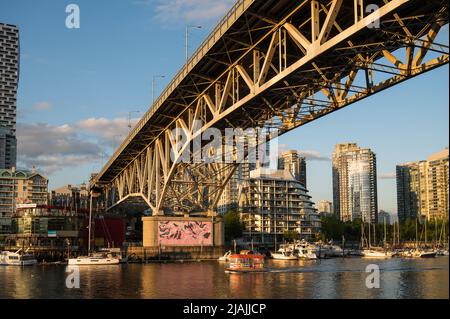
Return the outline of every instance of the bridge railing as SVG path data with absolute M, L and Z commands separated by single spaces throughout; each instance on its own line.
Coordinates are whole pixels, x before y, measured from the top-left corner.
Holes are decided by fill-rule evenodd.
M 117 157 L 143 127 L 163 103 L 176 88 L 180 83 L 214 45 L 227 31 L 231 26 L 250 6 L 255 0 L 238 0 L 228 12 L 220 21 L 208 36 L 189 59 L 187 64 L 184 65 L 177 73 L 145 114 L 123 142 L 97 176 L 100 178 L 109 166 L 114 162 Z

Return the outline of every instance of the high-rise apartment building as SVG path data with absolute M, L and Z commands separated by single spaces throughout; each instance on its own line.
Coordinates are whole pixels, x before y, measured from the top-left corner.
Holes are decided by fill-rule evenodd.
M 391 215 L 390 213 L 383 210 L 380 210 L 379 214 L 378 215 L 378 222 L 379 224 L 383 224 L 386 223 L 386 225 L 390 225 L 391 223 Z
M 16 104 L 19 76 L 19 32 L 17 26 L 0 23 L 0 130 L 0 169 L 9 169 L 16 166 Z
M 346 143 L 344 144 L 337 144 L 333 153 L 332 165 L 333 175 L 333 195 L 334 213 L 341 221 L 350 221 L 359 218 L 367 222 L 376 223 L 378 210 L 377 201 L 377 189 L 376 156 L 370 149 L 358 147 L 356 143 Z
M 333 214 L 333 205 L 331 201 L 324 200 L 320 200 L 317 205 L 319 214 L 328 215 Z
M 303 186 L 307 187 L 306 180 L 306 161 L 304 157 L 299 156 L 298 151 L 294 150 L 290 150 L 281 154 L 280 158 L 278 160 L 278 169 L 282 170 L 286 170 L 290 172 L 294 177 L 298 181 L 303 184 Z
M 398 217 L 400 222 L 404 221 L 409 218 L 425 217 L 430 220 L 448 218 L 449 204 L 449 177 L 448 173 L 449 167 L 449 149 L 444 149 L 432 155 L 426 160 L 415 162 L 410 162 L 396 166 L 397 194 L 397 201 Z

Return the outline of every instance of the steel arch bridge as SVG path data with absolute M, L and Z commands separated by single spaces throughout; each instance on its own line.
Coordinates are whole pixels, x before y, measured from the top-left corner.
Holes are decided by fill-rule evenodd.
M 240 0 L 233 7 L 174 78 L 109 160 L 92 182 L 105 190 L 107 206 L 111 208 L 124 203 L 139 203 L 152 209 L 154 215 L 164 214 L 167 209 L 189 212 L 212 212 L 216 208 L 220 195 L 236 168 L 236 163 L 180 163 L 170 158 L 171 150 L 180 148 L 171 132 L 175 129 L 184 132 L 188 138 L 175 158 L 208 128 L 215 127 L 222 131 L 226 128 L 272 127 L 282 134 L 423 73 L 449 63 L 448 44 L 435 43 L 436 36 L 449 21 L 447 0 L 308 0 L 301 1 L 285 0 Z M 201 128 L 193 124 L 200 121 Z

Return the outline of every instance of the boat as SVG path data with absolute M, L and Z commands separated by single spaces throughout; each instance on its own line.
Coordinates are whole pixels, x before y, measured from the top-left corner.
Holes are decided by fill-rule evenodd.
M 364 249 L 362 252 L 362 256 L 365 258 L 390 258 L 394 256 L 395 254 L 395 252 L 384 250 L 368 249 Z
M 279 250 L 278 252 L 274 253 L 272 251 L 271 256 L 271 257 L 276 260 L 296 260 L 299 258 L 292 252 L 294 251 L 284 250 Z
M 229 259 L 229 257 L 232 253 L 230 249 L 229 251 L 228 251 L 222 256 L 218 258 L 218 261 L 228 261 Z
M 264 266 L 264 256 L 260 254 L 231 254 L 229 257 L 229 266 L 225 270 L 226 273 L 238 273 L 261 272 L 265 272 L 268 270 Z
M 37 264 L 37 261 L 34 255 L 24 252 L 22 254 L 22 249 L 20 249 L 15 252 L 3 251 L 0 254 L 0 265 L 7 265 L 24 266 L 28 266 Z
M 414 251 L 413 250 L 412 256 L 418 258 L 432 258 L 436 257 L 437 253 L 436 251 L 430 250 L 431 251 L 418 249 Z
M 304 259 L 313 260 L 317 259 L 317 247 L 304 241 L 301 242 L 294 245 L 294 251 L 298 258 Z
M 90 208 L 89 213 L 88 236 L 88 252 L 87 256 L 81 256 L 74 258 L 68 258 L 68 265 L 117 265 L 123 260 L 120 252 L 120 248 L 105 248 L 97 252 L 91 252 L 91 243 L 92 237 L 91 233 L 92 225 L 92 199 L 93 195 L 91 189 L 90 196 Z M 116 253 L 118 249 L 119 254 Z
M 342 257 L 344 253 L 343 249 L 340 246 L 331 244 L 327 244 L 319 246 L 319 256 L 320 258 L 335 257 Z
M 110 265 L 119 264 L 121 260 L 121 258 L 114 256 L 110 253 L 102 252 L 97 252 L 87 256 L 82 256 L 75 258 L 71 258 L 68 260 L 68 264 L 71 265 Z

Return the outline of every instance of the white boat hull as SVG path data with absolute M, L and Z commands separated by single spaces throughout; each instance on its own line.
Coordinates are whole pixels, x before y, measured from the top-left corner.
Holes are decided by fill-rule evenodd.
M 271 255 L 273 259 L 278 260 L 297 260 L 298 258 L 296 256 L 292 255 L 287 255 L 280 253 L 272 253 Z
M 68 264 L 71 265 L 113 265 L 121 263 L 119 258 L 113 258 L 93 257 L 80 257 L 78 258 L 71 258 L 68 260 Z
M 395 254 L 391 252 L 373 251 L 366 251 L 366 250 L 362 252 L 364 258 L 392 258 L 394 255 Z
M 3 266 L 31 266 L 37 264 L 37 260 L 35 259 L 33 255 L 27 254 L 20 254 L 19 251 L 14 253 L 12 252 L 5 251 L 0 253 L 0 265 Z

